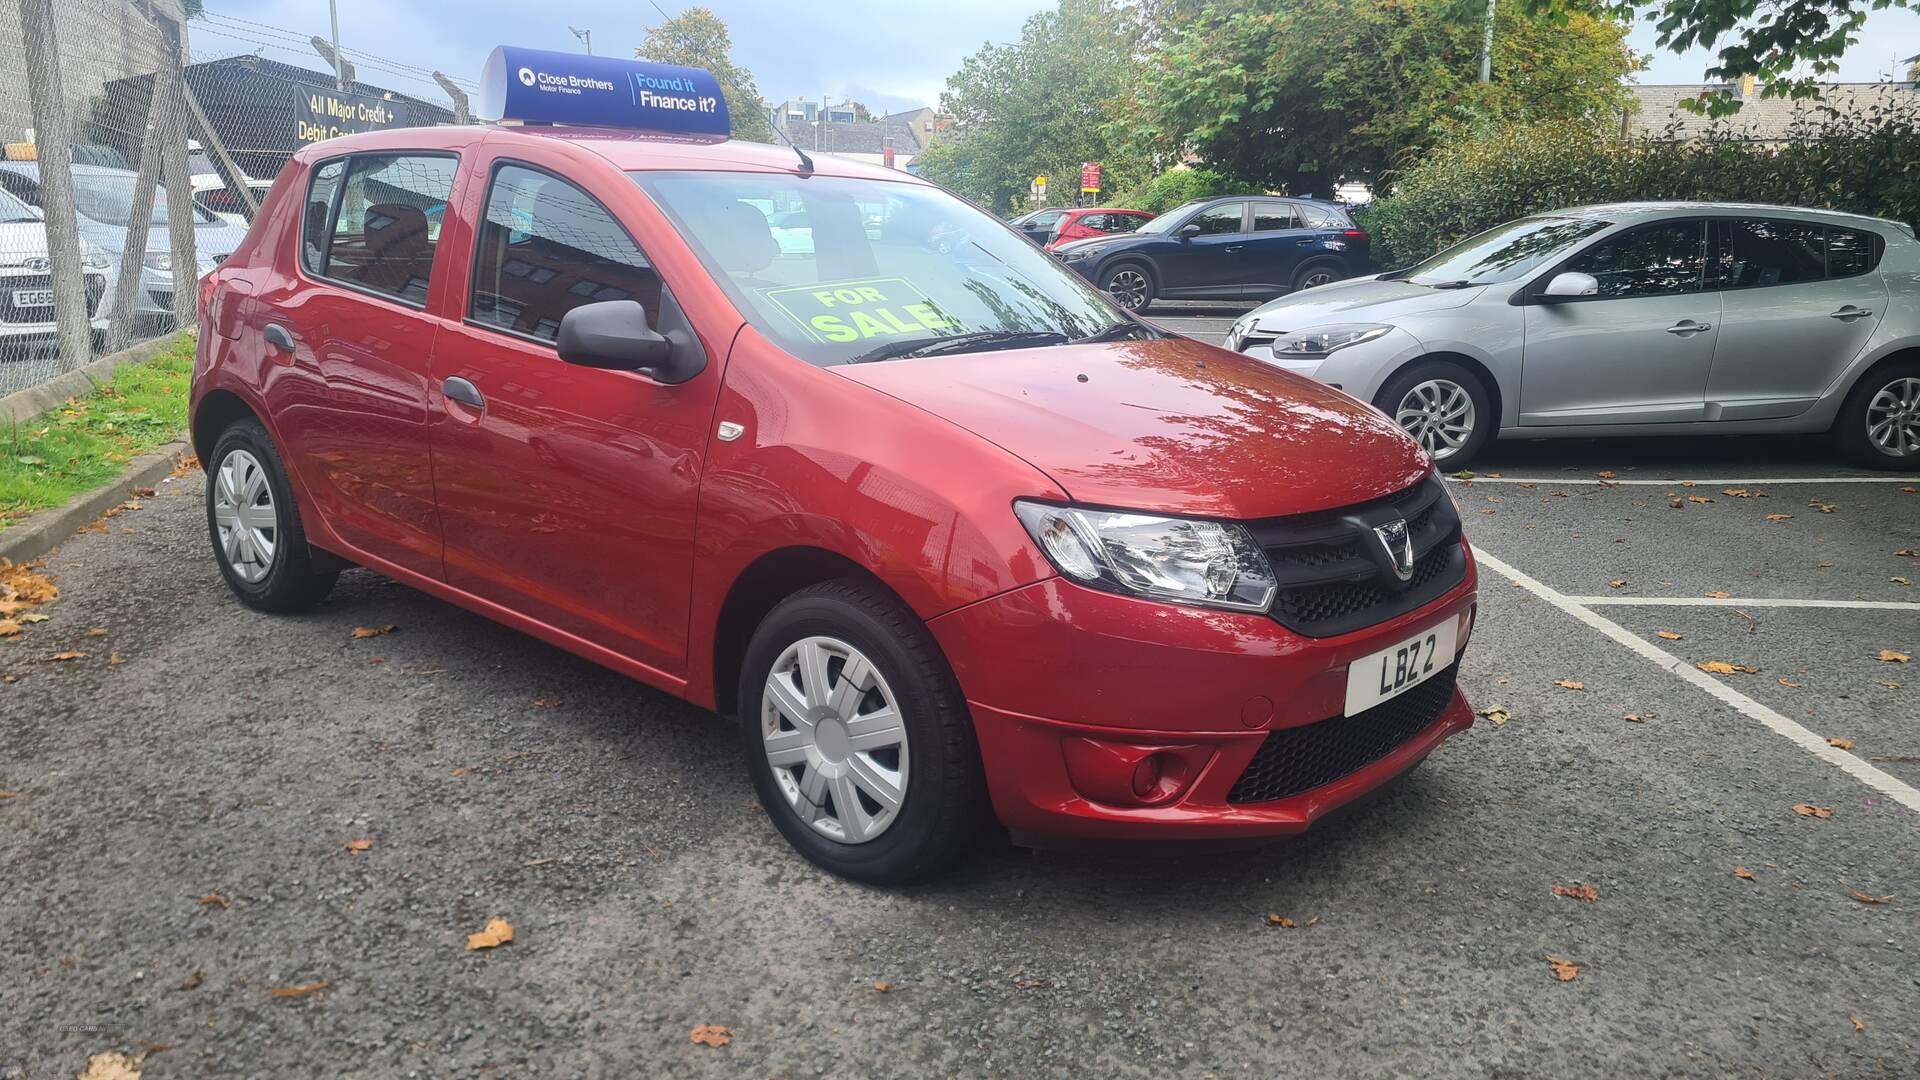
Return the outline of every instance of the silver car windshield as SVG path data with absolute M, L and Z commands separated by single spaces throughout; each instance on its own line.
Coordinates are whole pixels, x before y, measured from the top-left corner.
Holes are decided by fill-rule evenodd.
M 1461 242 L 1394 276 L 1421 285 L 1455 287 L 1498 284 L 1519 278 L 1543 262 L 1557 256 L 1585 238 L 1609 227 L 1612 223 L 1601 219 L 1536 216 L 1508 222 Z

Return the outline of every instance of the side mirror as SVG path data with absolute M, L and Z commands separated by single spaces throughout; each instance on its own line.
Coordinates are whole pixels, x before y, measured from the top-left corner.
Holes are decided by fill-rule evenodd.
M 1598 295 L 1598 281 L 1591 275 L 1574 272 L 1563 272 L 1551 279 L 1538 298 L 1541 303 L 1556 303 L 1575 298 L 1594 296 Z
M 1188 239 L 1201 234 L 1202 230 L 1200 225 L 1196 223 L 1190 223 L 1181 227 L 1178 231 L 1178 235 L 1183 239 Z
M 586 304 L 569 310 L 560 321 L 556 344 L 561 359 L 569 363 L 588 367 L 617 370 L 639 370 L 657 367 L 667 360 L 673 343 L 648 325 L 644 308 L 634 300 L 618 300 Z

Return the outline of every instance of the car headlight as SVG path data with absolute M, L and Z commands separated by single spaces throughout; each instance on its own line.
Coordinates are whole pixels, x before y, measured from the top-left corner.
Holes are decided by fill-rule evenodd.
M 104 253 L 97 251 L 90 251 L 83 254 L 83 266 L 88 269 L 103 270 L 110 268 L 110 261 Z
M 1392 326 L 1377 324 L 1334 324 L 1280 335 L 1271 343 L 1274 357 L 1306 358 L 1323 357 L 1339 349 L 1377 339 L 1392 331 Z
M 1070 579 L 1092 588 L 1178 603 L 1251 612 L 1266 612 L 1277 586 L 1268 559 L 1244 527 L 1231 523 L 1154 516 L 1121 511 L 1072 508 L 1022 500 L 1014 502 L 1016 515 L 1056 568 Z
M 173 265 L 171 253 L 161 252 L 147 253 L 143 259 L 143 263 L 147 268 L 162 272 L 171 272 Z

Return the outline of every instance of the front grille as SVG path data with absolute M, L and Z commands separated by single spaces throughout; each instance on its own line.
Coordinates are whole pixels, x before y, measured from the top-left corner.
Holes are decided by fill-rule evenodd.
M 1431 476 L 1420 484 L 1385 498 L 1347 508 L 1250 523 L 1249 530 L 1268 556 L 1278 585 L 1270 614 L 1283 625 L 1306 636 L 1329 637 L 1362 629 L 1407 613 L 1442 596 L 1463 581 L 1467 564 L 1458 515 L 1438 476 Z M 1405 520 L 1415 556 L 1411 578 L 1401 582 L 1373 528 L 1396 520 Z
M 1282 799 L 1332 783 L 1384 757 L 1436 723 L 1452 699 L 1457 671 L 1454 665 L 1393 698 L 1353 716 L 1339 717 L 1271 732 L 1227 797 L 1229 803 L 1253 803 Z

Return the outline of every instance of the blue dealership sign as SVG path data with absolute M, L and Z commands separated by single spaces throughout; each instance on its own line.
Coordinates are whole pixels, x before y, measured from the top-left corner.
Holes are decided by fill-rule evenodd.
M 726 102 L 715 76 L 707 70 L 598 56 L 499 46 L 490 55 L 483 71 L 477 114 L 486 119 L 604 126 L 691 134 L 729 136 L 730 123 Z

